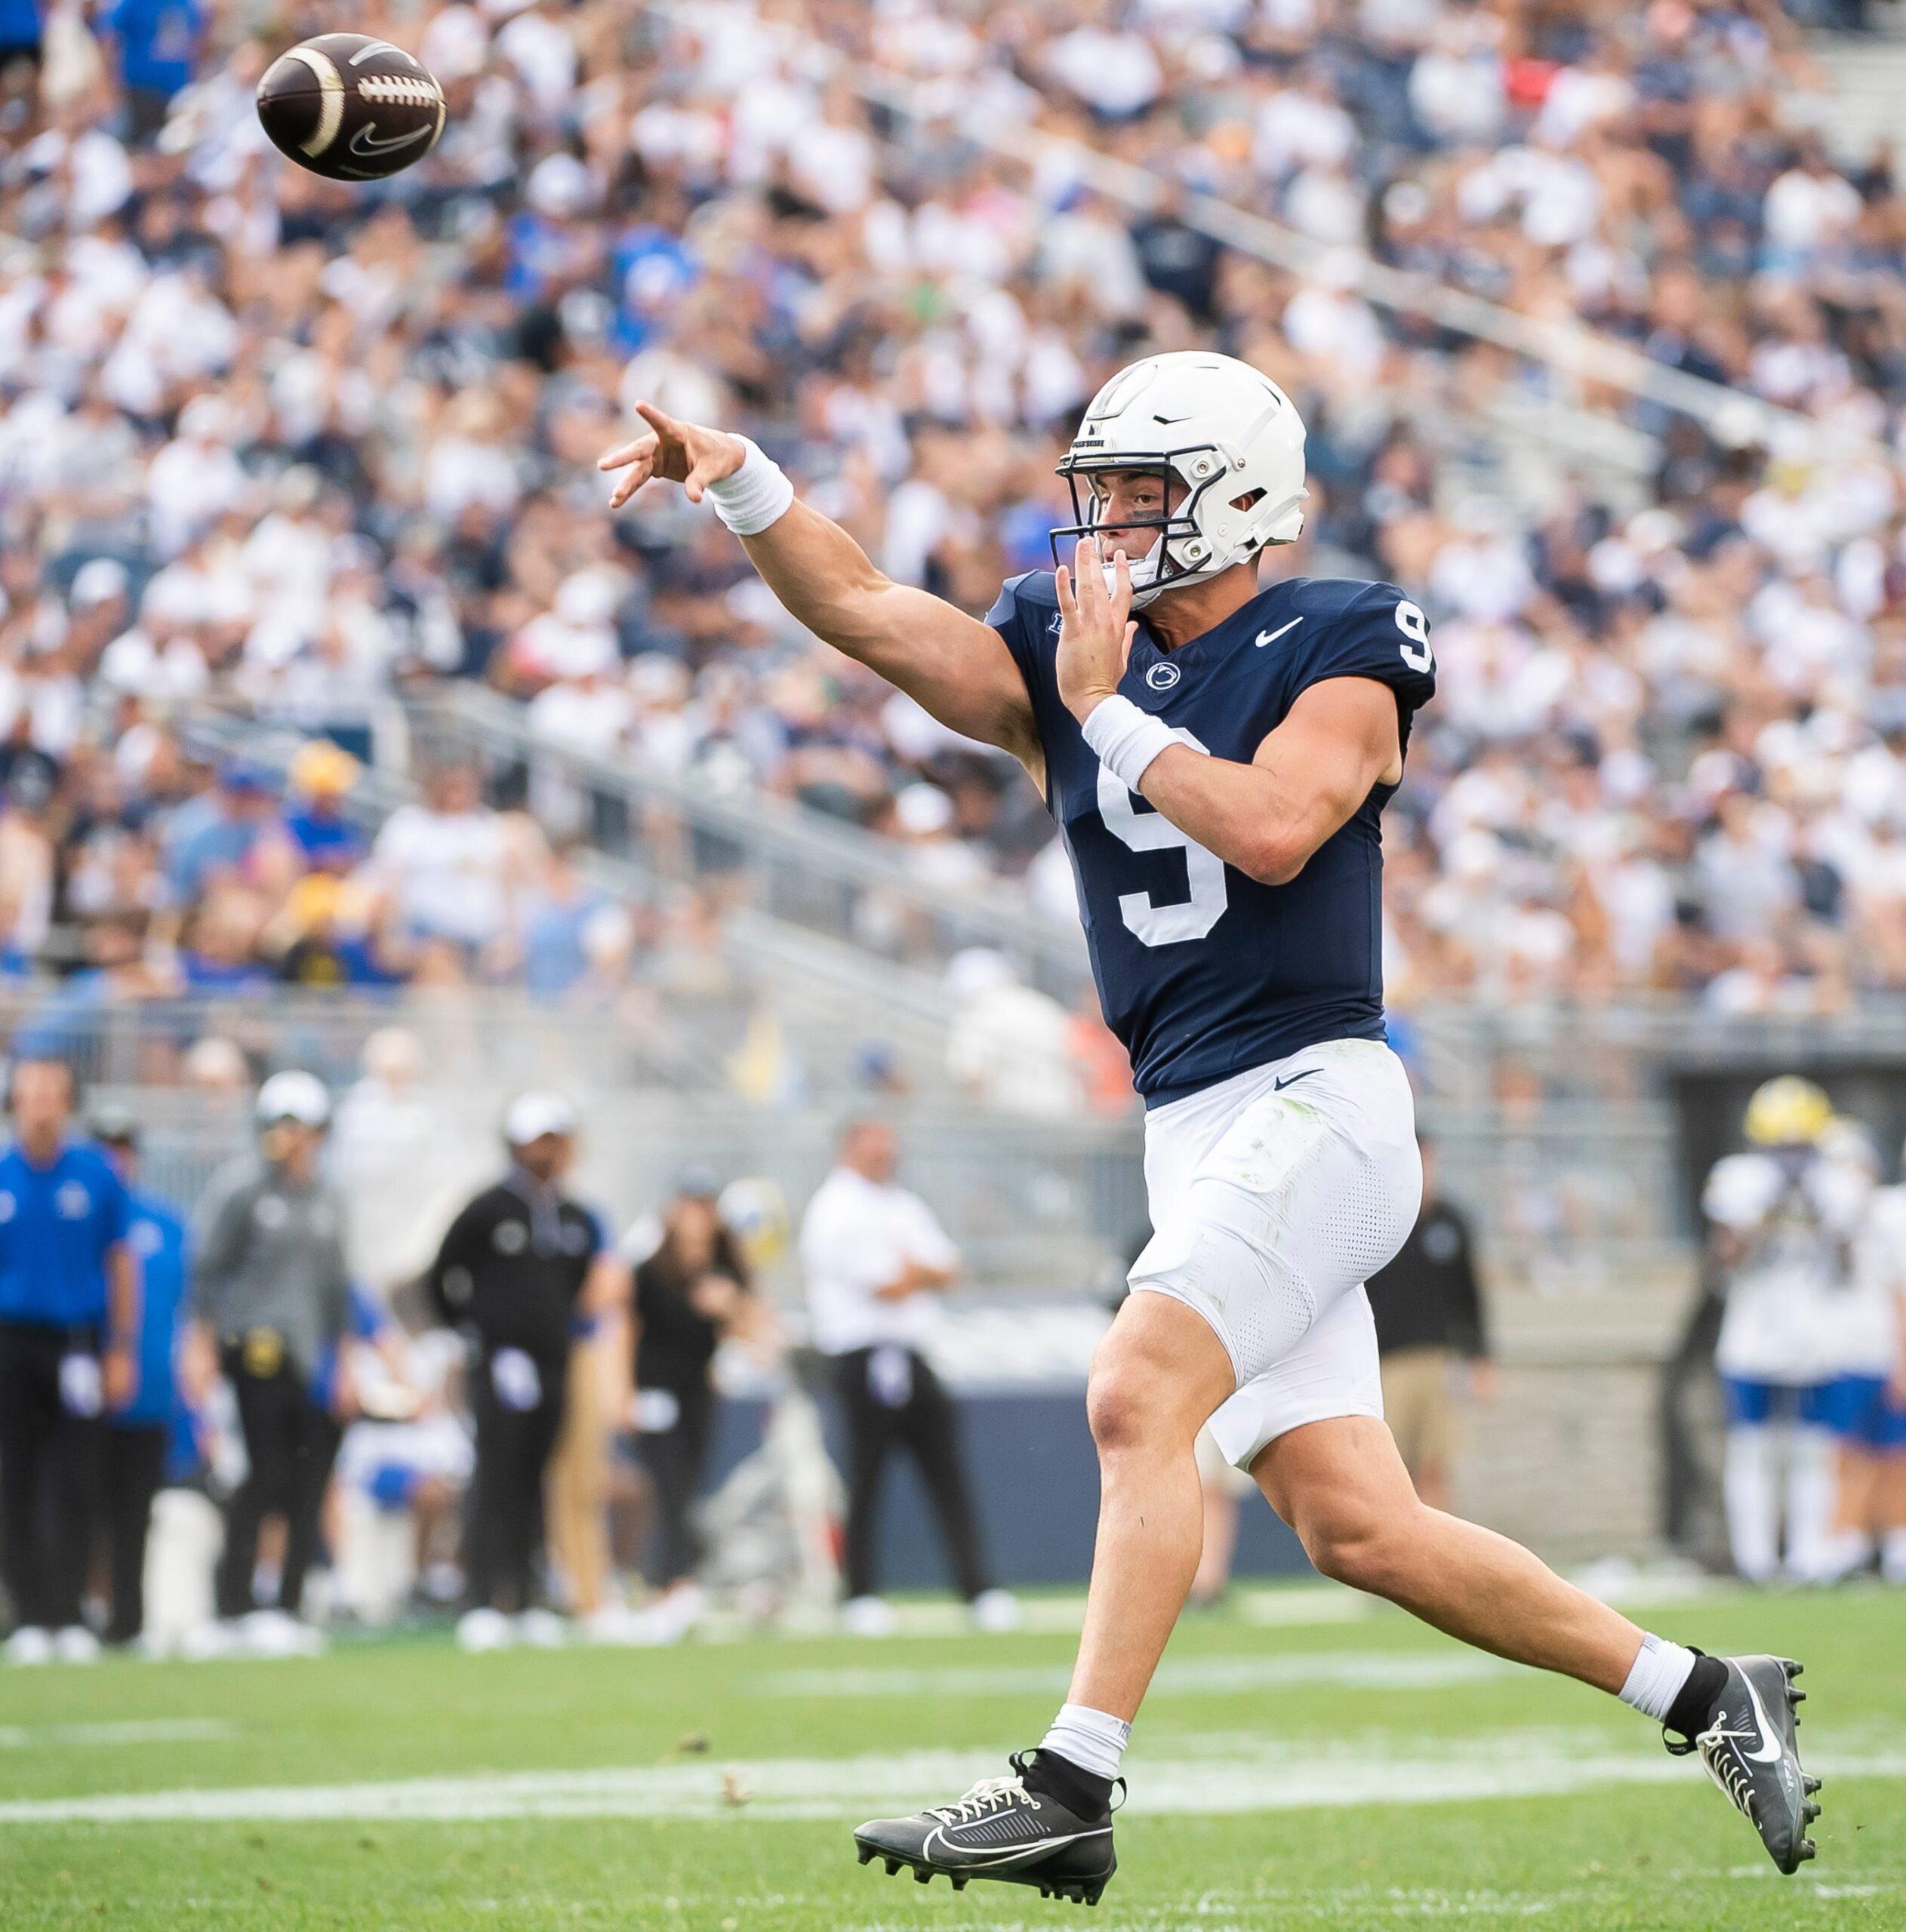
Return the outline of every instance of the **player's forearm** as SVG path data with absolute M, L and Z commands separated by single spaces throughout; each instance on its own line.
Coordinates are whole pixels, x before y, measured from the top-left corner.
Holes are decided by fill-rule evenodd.
M 1264 884 L 1279 886 L 1296 878 L 1318 847 L 1342 820 L 1319 808 L 1319 801 L 1292 796 L 1270 770 L 1208 756 L 1181 745 L 1162 751 L 1144 772 L 1140 788 L 1143 795 L 1170 822 L 1223 861 Z
M 884 594 L 895 589 L 846 530 L 797 498 L 785 513 L 759 534 L 741 538 L 751 563 L 780 602 L 801 624 L 843 652 L 880 670 L 883 650 L 891 641 L 879 609 Z
M 998 633 L 952 605 L 917 587 L 894 583 L 879 571 L 848 532 L 798 500 L 764 531 L 741 539 L 753 563 L 783 606 L 816 635 L 894 685 L 951 730 L 1011 752 L 1036 771 L 1039 749 L 1024 681 Z

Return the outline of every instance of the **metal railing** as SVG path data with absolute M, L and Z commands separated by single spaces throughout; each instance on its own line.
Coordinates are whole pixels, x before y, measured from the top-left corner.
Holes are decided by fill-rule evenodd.
M 100 998 L 57 982 L 0 992 L 0 1030 L 13 1057 L 41 1054 L 66 1060 L 85 1086 L 142 1090 L 189 1088 L 192 1048 L 212 1037 L 236 1044 L 253 1072 L 301 1066 L 335 1087 L 356 1077 L 365 1041 L 377 1029 L 400 1025 L 416 1035 L 433 1080 L 503 1089 L 583 1081 L 592 1086 L 644 1088 L 685 1094 L 724 1087 L 722 1029 L 702 1026 L 691 1002 L 634 1001 L 608 1007 L 557 1007 L 526 994 L 500 989 L 430 989 L 376 997 L 294 989 L 256 994 Z
M 1082 988 L 1088 971 L 1082 934 L 1075 921 L 1057 922 L 1030 909 L 1021 891 L 1001 881 L 952 890 L 922 880 L 902 844 L 768 795 L 727 795 L 629 761 L 606 759 L 535 734 L 520 706 L 495 691 L 462 684 L 420 700 L 413 712 L 414 736 L 423 748 L 479 754 L 489 763 L 559 780 L 583 794 L 582 819 L 598 848 L 662 881 L 712 888 L 726 906 L 739 905 L 790 926 L 851 943 L 858 952 L 935 976 L 964 947 L 987 946 L 1011 957 L 1029 981 L 1068 1001 Z M 892 991 L 917 1006 L 919 992 L 896 983 Z
M 943 1083 L 947 1009 L 934 955 L 915 966 L 873 954 L 824 917 L 798 923 L 784 915 L 788 903 L 858 904 L 883 891 L 886 872 L 870 882 L 837 866 L 817 885 L 793 856 L 774 867 L 774 889 L 750 899 L 726 863 L 737 830 L 747 832 L 753 814 L 730 807 L 704 828 L 691 795 L 654 811 L 630 792 L 630 774 L 604 765 L 593 812 L 599 827 L 622 826 L 618 850 L 587 851 L 579 862 L 591 882 L 627 904 L 666 905 L 671 891 L 694 884 L 716 888 L 721 914 L 718 966 L 726 985 L 694 1001 L 675 995 L 677 1008 L 694 1009 L 719 1059 L 737 1048 L 749 1016 L 771 1012 L 802 1059 L 804 1078 L 827 1086 L 852 1084 L 858 1051 L 870 1038 L 897 1057 L 908 1081 L 930 1090 Z M 418 726 L 433 750 L 478 757 L 491 767 L 560 769 L 561 754 L 526 733 L 520 708 L 491 692 L 462 686 L 419 706 Z M 202 706 L 180 718 L 181 734 L 201 756 L 240 752 L 251 761 L 282 774 L 306 739 L 300 730 Z M 367 768 L 346 803 L 354 821 L 370 834 L 416 790 L 404 777 Z M 798 852 L 806 814 L 784 804 L 781 823 L 794 824 L 781 851 Z M 480 713 L 491 721 L 487 735 L 467 721 Z
M 14 1051 L 56 1052 L 72 1063 L 94 1094 L 129 1104 L 146 1128 L 147 1169 L 155 1183 L 189 1200 L 218 1162 L 248 1141 L 248 1094 L 191 1084 L 186 1057 L 194 1041 L 216 1033 L 243 1047 L 254 1069 L 300 1063 L 343 1092 L 356 1077 L 364 1041 L 376 1026 L 403 1023 L 423 1048 L 418 1094 L 435 1111 L 439 1149 L 473 1186 L 496 1166 L 497 1124 L 510 1094 L 529 1084 L 559 1086 L 578 1100 L 586 1124 L 583 1184 L 620 1217 L 652 1207 L 685 1163 L 774 1178 L 796 1214 L 830 1162 L 839 1125 L 867 1097 L 843 1087 L 753 1103 L 731 1090 L 719 1039 L 694 1012 L 552 1010 L 522 995 L 490 990 L 374 1000 L 294 992 L 266 998 L 97 1001 L 57 987 L 0 994 L 0 1027 Z M 1412 1020 L 1420 1116 L 1439 1143 L 1445 1189 L 1473 1212 L 1497 1284 L 1557 1293 L 1670 1290 L 1692 1281 L 1695 1235 L 1676 1081 L 1721 1075 L 1734 1086 L 1793 1066 L 1855 1075 L 1834 1091 L 1877 1097 L 1874 1124 L 1906 1109 L 1906 1007 L 1775 1022 L 1727 1019 L 1666 1000 L 1608 1008 L 1438 1006 Z M 945 1218 L 981 1285 L 1079 1293 L 1113 1275 L 1147 1228 L 1139 1119 L 1030 1121 L 983 1112 L 922 1086 L 885 1101 L 900 1128 L 909 1177 Z

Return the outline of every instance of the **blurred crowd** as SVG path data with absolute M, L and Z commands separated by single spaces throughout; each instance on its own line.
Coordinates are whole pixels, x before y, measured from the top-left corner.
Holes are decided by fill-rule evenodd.
M 1906 981 L 1906 534 L 1895 460 L 1906 390 L 1905 207 L 1889 155 L 1832 155 L 1800 115 L 1818 88 L 1793 22 L 1764 0 L 1528 8 L 1449 0 L 1141 0 L 845 8 L 818 0 L 648 11 L 589 0 L 375 5 L 349 23 L 414 48 L 443 82 L 451 112 L 437 151 L 389 184 L 344 187 L 294 169 L 265 143 L 251 93 L 272 54 L 331 19 L 193 0 L 0 6 L 0 938 L 15 962 L 45 955 L 51 928 L 74 963 L 199 975 L 356 983 L 458 972 L 578 981 L 619 972 L 636 937 L 618 908 L 582 905 L 559 857 L 516 850 L 454 775 L 367 860 L 346 831 L 300 833 L 341 771 L 275 797 L 243 770 L 184 775 L 169 719 L 208 691 L 363 752 L 394 697 L 444 678 L 482 678 L 522 700 L 537 733 L 728 794 L 770 789 L 903 841 L 947 890 L 1004 874 L 1065 918 L 1072 888 L 1043 813 L 1015 767 L 962 740 L 788 624 L 713 519 L 657 491 L 612 521 L 593 464 L 639 397 L 753 432 L 892 574 L 984 611 L 1003 576 L 1046 565 L 1058 457 L 1081 405 L 1113 368 L 1148 352 L 1213 341 L 1276 377 L 1310 425 L 1310 527 L 1292 568 L 1393 577 L 1431 613 L 1442 674 L 1390 829 L 1390 977 L 1396 995 L 1676 989 L 1731 1012 L 1827 1009 Z M 1540 321 L 1579 321 L 1652 359 L 1791 411 L 1767 441 L 1744 442 L 1364 299 L 1353 260 L 1359 250 Z M 1535 504 L 1499 481 L 1508 427 L 1549 408 L 1622 417 L 1658 454 L 1640 504 L 1571 483 Z M 1271 214 L 1322 250 L 1303 277 L 1222 248 L 1183 218 L 1188 191 Z M 986 128 L 1040 129 L 1147 170 L 1161 195 L 1141 214 L 1094 192 L 1062 147 L 1027 168 L 988 149 Z M 918 87 L 923 121 L 869 106 L 822 46 Z

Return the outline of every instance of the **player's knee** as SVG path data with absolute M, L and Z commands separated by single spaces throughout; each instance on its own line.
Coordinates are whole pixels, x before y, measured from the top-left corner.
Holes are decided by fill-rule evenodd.
M 1155 1438 L 1158 1419 L 1156 1401 L 1147 1402 L 1146 1378 L 1141 1365 L 1128 1356 L 1114 1355 L 1108 1361 L 1103 1350 L 1094 1363 L 1087 1391 L 1088 1420 L 1095 1443 L 1101 1455 L 1143 1447 Z
M 1306 1540 L 1306 1550 L 1313 1566 L 1322 1576 L 1377 1596 L 1389 1595 L 1397 1571 L 1387 1540 L 1379 1531 L 1331 1528 Z
M 1335 1508 L 1298 1524 L 1299 1537 L 1314 1567 L 1323 1576 L 1370 1594 L 1388 1597 L 1400 1592 L 1412 1567 L 1415 1505 L 1408 1511 L 1373 1506 L 1353 1506 Z

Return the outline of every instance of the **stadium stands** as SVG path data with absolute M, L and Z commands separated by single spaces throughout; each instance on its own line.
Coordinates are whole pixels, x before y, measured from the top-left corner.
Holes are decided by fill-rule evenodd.
M 1424 0 L 845 9 L 821 5 L 651 11 L 503 2 L 392 19 L 449 89 L 450 129 L 424 166 L 362 191 L 297 174 L 268 148 L 249 99 L 267 54 L 240 8 L 208 6 L 190 62 L 49 26 L 38 97 L 16 75 L 5 109 L 0 296 L 6 804 L 0 832 L 0 946 L 15 972 L 90 964 L 121 989 L 504 980 L 565 998 L 620 983 L 667 934 L 590 887 L 447 774 L 365 854 L 329 805 L 351 774 L 321 752 L 280 797 L 241 761 L 195 767 L 180 720 L 216 700 L 389 763 L 402 748 L 401 699 L 458 678 L 497 685 L 544 739 L 733 798 L 759 789 L 874 830 L 949 897 L 1002 874 L 1055 921 L 1070 918 L 1070 883 L 1024 781 L 787 625 L 713 521 L 660 494 L 612 523 L 591 465 L 638 394 L 750 429 L 894 573 L 983 610 L 1002 575 L 1045 564 L 1058 444 L 1101 375 L 1144 350 L 1216 340 L 1282 381 L 1310 420 L 1314 500 L 1298 568 L 1392 576 L 1432 611 L 1443 679 L 1392 835 L 1390 914 L 1396 995 L 1677 990 L 1726 1013 L 1830 1010 L 1906 982 L 1906 563 L 1892 451 L 1906 376 L 1897 276 L 1906 212 L 1886 160 L 1822 145 L 1815 71 L 1791 23 L 1766 6 L 1492 11 Z M 1215 240 L 1190 218 L 1206 195 L 1273 220 L 1302 273 Z M 1372 302 L 1362 251 L 1489 318 L 1466 336 L 1443 306 Z M 1556 348 L 1576 321 L 1636 352 L 1640 378 L 1584 380 Z M 1142 215 L 1081 178 L 1065 137 L 1129 165 L 1162 197 Z M 596 829 L 560 787 L 536 802 L 558 835 Z M 1000 128 L 1055 137 L 1031 169 L 1001 155 Z M 467 866 L 482 890 L 448 917 L 433 881 Z

